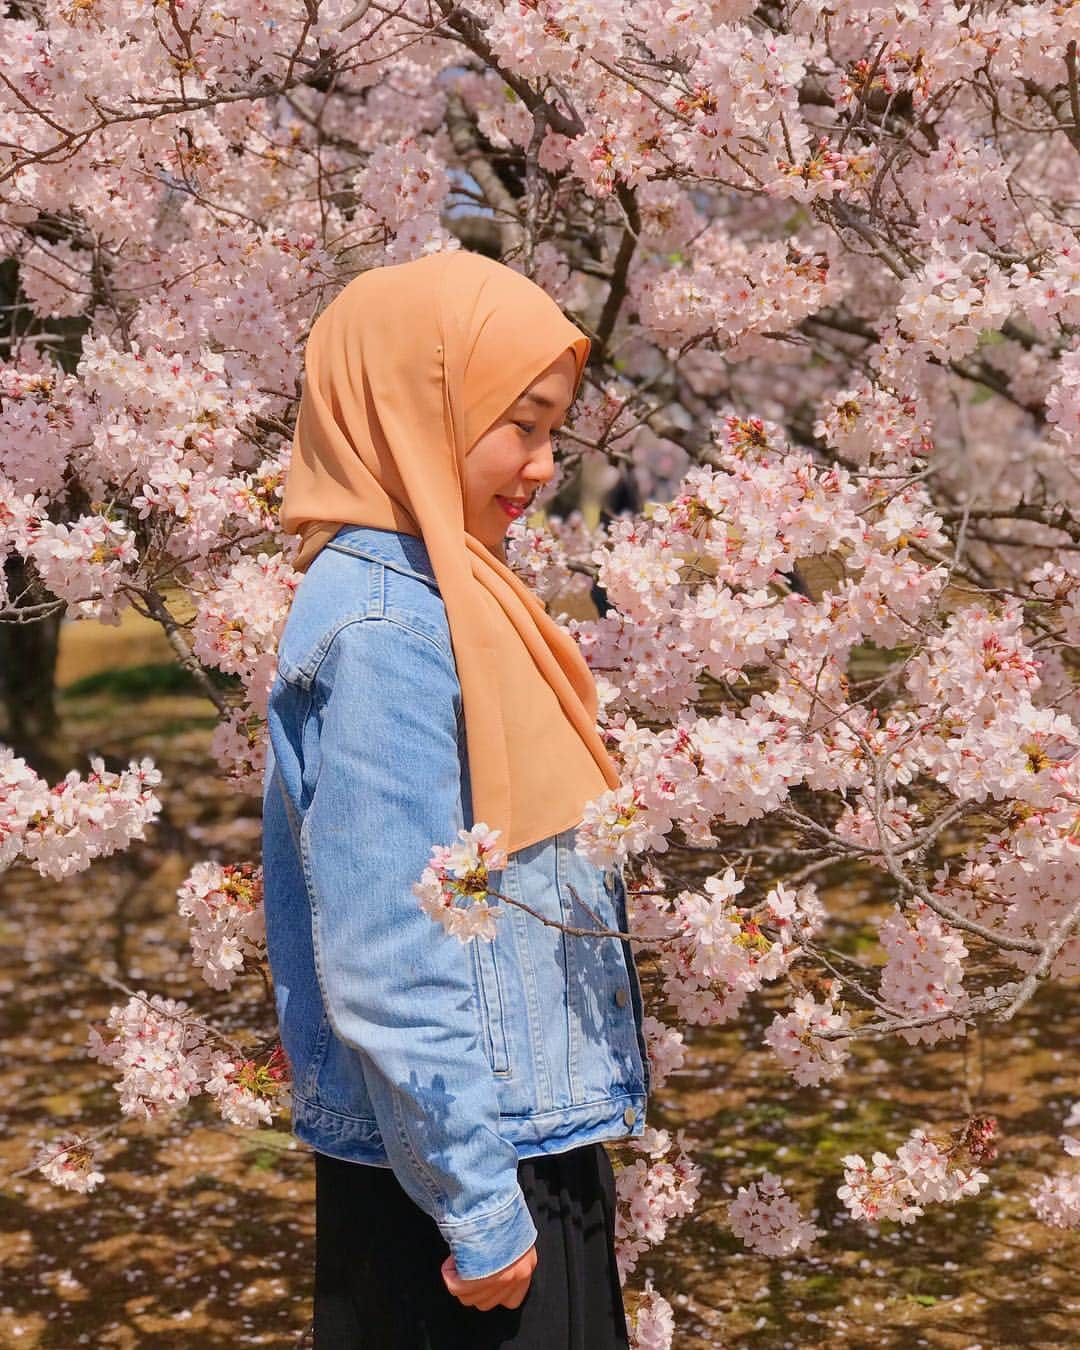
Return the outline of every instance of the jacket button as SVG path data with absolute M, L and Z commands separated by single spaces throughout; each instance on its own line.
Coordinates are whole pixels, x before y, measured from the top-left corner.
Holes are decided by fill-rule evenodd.
M 623 1118 L 625 1123 L 628 1127 L 633 1125 L 636 1119 L 636 1112 L 634 1108 L 629 1106 L 624 1109 Z
M 625 1007 L 628 1001 L 628 994 L 625 987 L 619 987 L 615 993 L 615 999 L 616 1005 L 620 1008 Z

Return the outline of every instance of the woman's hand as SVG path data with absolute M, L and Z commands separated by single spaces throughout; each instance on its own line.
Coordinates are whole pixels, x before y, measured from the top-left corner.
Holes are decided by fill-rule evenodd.
M 526 1295 L 537 1261 L 535 1244 L 513 1263 L 499 1271 L 479 1279 L 463 1279 L 459 1276 L 452 1256 L 447 1257 L 441 1268 L 445 1284 L 450 1293 L 464 1305 L 486 1311 L 498 1306 L 514 1309 L 520 1306 Z

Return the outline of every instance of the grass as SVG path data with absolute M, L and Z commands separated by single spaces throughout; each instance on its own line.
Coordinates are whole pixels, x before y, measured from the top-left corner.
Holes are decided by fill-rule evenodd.
M 66 686 L 62 692 L 63 699 L 99 696 L 124 701 L 179 694 L 196 694 L 201 692 L 193 676 L 176 662 L 146 663 L 130 667 L 101 670 L 75 680 Z

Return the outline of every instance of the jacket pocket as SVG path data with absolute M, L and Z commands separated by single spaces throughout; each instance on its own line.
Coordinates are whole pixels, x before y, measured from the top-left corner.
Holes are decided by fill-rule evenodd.
M 643 1077 L 644 1091 L 648 1094 L 651 1087 L 651 1070 L 644 1031 L 644 1001 L 632 943 L 623 939 L 621 943 L 629 983 Z M 624 864 L 616 871 L 614 879 L 614 898 L 617 924 L 622 931 L 629 931 L 629 926 Z
M 319 1081 L 323 1068 L 332 1031 L 328 1018 L 323 1010 L 320 1016 L 318 1026 L 302 1088 L 302 1093 L 309 1101 L 319 1102 Z
M 504 1004 L 495 949 L 496 942 L 478 938 L 470 944 L 473 953 L 474 969 L 485 1049 L 493 1074 L 505 1076 L 510 1074 L 510 1068 L 504 1014 Z

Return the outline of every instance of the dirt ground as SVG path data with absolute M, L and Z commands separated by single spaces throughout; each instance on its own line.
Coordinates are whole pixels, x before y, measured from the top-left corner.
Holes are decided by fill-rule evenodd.
M 99 978 L 108 974 L 135 988 L 188 999 L 225 1029 L 266 1024 L 269 1013 L 257 978 L 226 995 L 208 989 L 188 960 L 185 925 L 175 912 L 175 890 L 196 860 L 254 860 L 259 842 L 258 801 L 229 794 L 208 759 L 212 712 L 205 700 L 187 695 L 132 697 L 114 691 L 65 697 L 62 704 L 72 765 L 85 770 L 89 752 L 105 754 L 115 769 L 135 755 L 152 754 L 164 774 L 162 817 L 141 844 L 59 885 L 21 868 L 6 874 L 0 924 L 0 1262 L 0 1346 L 71 1350 L 76 1346 L 194 1350 L 230 1346 L 299 1347 L 310 1313 L 313 1178 L 311 1155 L 280 1129 L 251 1132 L 223 1125 L 200 1101 L 173 1120 L 147 1126 L 127 1122 L 103 1143 L 107 1185 L 86 1198 L 57 1191 L 35 1174 L 23 1175 L 34 1143 L 73 1125 L 87 1132 L 120 1120 L 110 1071 L 85 1056 L 86 1030 L 120 997 Z M 676 1347 L 933 1347 L 979 1350 L 1075 1345 L 1080 1241 L 1035 1222 L 1026 1197 L 1036 1177 L 1064 1162 L 1057 1136 L 1077 1083 L 1078 997 L 1075 989 L 1041 996 L 1011 1027 L 931 1053 L 860 1044 L 854 1071 L 832 1092 L 797 1088 L 758 1047 L 773 1010 L 763 1001 L 734 1028 L 691 1032 L 689 1060 L 650 1109 L 651 1123 L 684 1128 L 707 1174 L 699 1207 L 639 1269 L 673 1298 L 678 1319 Z M 845 1153 L 895 1149 L 914 1126 L 959 1124 L 970 1102 L 1000 1120 L 1001 1152 L 982 1195 L 931 1212 L 910 1229 L 853 1225 L 835 1196 Z M 769 1168 L 827 1231 L 812 1256 L 775 1263 L 746 1252 L 725 1226 L 726 1205 L 737 1187 Z M 867 896 L 849 887 L 827 895 L 841 940 Z

